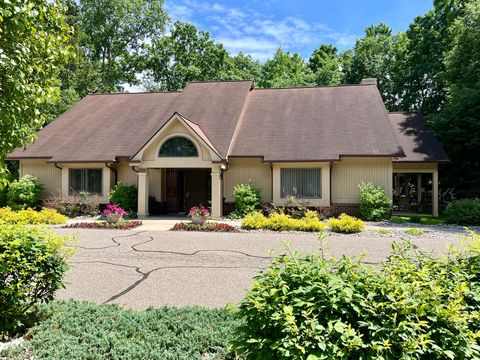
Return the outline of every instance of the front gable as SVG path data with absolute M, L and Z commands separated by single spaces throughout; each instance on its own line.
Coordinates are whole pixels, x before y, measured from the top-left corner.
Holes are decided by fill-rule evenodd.
M 211 167 L 211 163 L 221 161 L 221 158 L 214 146 L 202 131 L 198 125 L 182 116 L 181 114 L 175 113 L 165 124 L 130 160 L 141 168 L 149 168 L 153 167 L 164 168 L 170 167 L 177 168 L 188 168 Z M 191 141 L 195 146 L 199 156 L 185 157 L 160 157 L 159 153 L 162 146 L 165 142 L 175 137 L 184 137 Z

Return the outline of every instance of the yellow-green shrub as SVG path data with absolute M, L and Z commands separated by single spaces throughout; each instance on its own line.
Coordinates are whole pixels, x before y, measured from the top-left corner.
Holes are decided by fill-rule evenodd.
M 333 232 L 342 233 L 355 233 L 363 231 L 365 227 L 365 225 L 363 221 L 357 218 L 342 213 L 338 218 L 329 218 L 328 224 L 330 228 Z
M 242 227 L 246 229 L 268 229 L 276 231 L 320 231 L 324 229 L 324 224 L 318 217 L 317 213 L 313 211 L 307 211 L 306 216 L 300 219 L 295 219 L 284 213 L 271 213 L 267 218 L 261 213 L 255 212 L 246 216 L 245 217 L 242 223 Z
M 254 212 L 245 216 L 242 222 L 242 227 L 246 229 L 261 229 L 266 228 L 267 219 L 262 213 L 258 212 Z
M 30 208 L 17 211 L 13 211 L 9 206 L 4 208 L 0 208 L 0 223 L 7 224 L 47 224 L 51 225 L 56 224 L 64 224 L 68 219 L 67 217 L 59 213 L 55 210 L 46 208 L 38 212 Z

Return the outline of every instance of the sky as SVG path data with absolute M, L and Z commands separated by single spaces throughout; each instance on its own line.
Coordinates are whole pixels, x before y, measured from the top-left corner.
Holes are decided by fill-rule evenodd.
M 271 57 L 279 46 L 286 51 L 297 52 L 306 59 L 322 43 L 330 43 L 335 45 L 341 50 L 352 48 L 356 39 L 362 36 L 367 26 L 384 22 L 392 28 L 394 33 L 406 30 L 416 16 L 424 14 L 433 7 L 432 0 L 285 0 L 247 0 L 243 1 L 223 0 L 165 0 L 165 7 L 172 20 L 186 21 L 194 24 L 198 29 L 210 32 L 214 40 L 222 43 L 231 54 L 243 52 L 262 62 Z

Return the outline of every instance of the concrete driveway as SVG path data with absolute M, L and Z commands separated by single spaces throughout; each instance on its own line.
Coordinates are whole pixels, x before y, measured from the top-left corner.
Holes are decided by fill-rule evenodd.
M 56 229 L 60 235 L 78 234 L 77 251 L 71 262 L 71 268 L 66 275 L 67 286 L 56 294 L 59 298 L 91 301 L 97 303 L 114 303 L 128 308 L 143 309 L 148 307 L 198 305 L 210 307 L 222 307 L 228 303 L 240 301 L 251 284 L 252 278 L 270 263 L 272 250 L 277 254 L 284 251 L 283 241 L 289 241 L 291 249 L 302 253 L 318 251 L 320 244 L 315 234 L 257 232 L 249 233 L 213 233 L 134 230 L 130 231 L 74 229 Z M 325 238 L 327 253 L 334 256 L 358 255 L 366 250 L 365 262 L 376 263 L 387 258 L 393 241 L 403 241 L 396 237 L 334 235 Z M 458 244 L 458 239 L 449 233 L 444 237 L 433 238 L 423 237 L 415 238 L 414 242 L 419 248 L 442 252 L 446 251 L 448 243 Z

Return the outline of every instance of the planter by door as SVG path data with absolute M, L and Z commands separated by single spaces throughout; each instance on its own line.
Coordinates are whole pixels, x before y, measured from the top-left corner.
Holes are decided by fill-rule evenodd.
M 204 224 L 207 218 L 208 217 L 204 216 L 192 215 L 192 222 L 195 224 Z
M 107 216 L 106 214 L 107 222 L 112 223 L 118 223 L 122 220 L 123 216 L 124 215 L 118 214 L 108 214 Z

